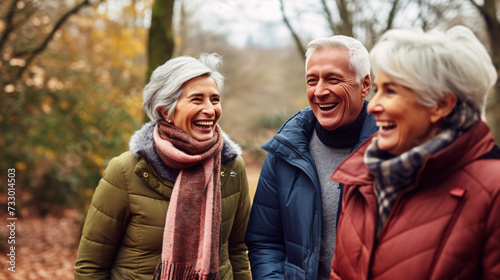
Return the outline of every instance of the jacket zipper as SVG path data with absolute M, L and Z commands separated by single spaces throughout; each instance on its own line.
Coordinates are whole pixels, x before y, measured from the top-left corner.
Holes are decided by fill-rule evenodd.
M 304 270 L 305 280 L 309 279 L 308 278 L 308 273 L 307 273 L 309 265 L 309 261 L 310 261 L 314 250 L 313 249 L 313 242 L 314 222 L 316 207 L 316 202 L 313 206 L 313 221 L 312 225 L 310 229 L 310 244 L 311 252 L 308 256 L 306 263 L 305 272 Z M 291 145 L 286 141 L 277 136 L 274 137 L 281 143 L 289 148 L 295 152 L 301 157 L 307 159 L 307 158 L 304 153 L 303 153 L 296 148 Z M 310 174 L 307 175 L 311 178 L 315 177 L 310 175 L 312 174 Z M 298 167 L 302 170 L 305 170 L 300 167 Z M 315 166 L 313 163 L 311 166 Z M 287 162 L 289 162 L 288 159 Z M 315 191 L 316 193 L 316 188 Z
M 391 211 L 381 231 L 378 240 L 382 236 L 388 224 L 388 223 L 398 208 L 401 203 L 401 202 L 406 195 L 410 192 L 416 189 L 420 182 L 420 179 L 423 171 L 424 171 L 428 161 L 424 161 L 417 175 L 416 180 L 413 186 L 410 187 L 402 192 L 397 199 L 394 206 Z M 377 220 L 379 215 L 377 210 Z
M 307 158 L 304 153 L 303 153 L 294 147 L 292 146 L 286 141 L 282 139 L 277 136 L 274 137 L 278 140 L 278 141 L 291 149 L 295 152 L 300 155 L 300 157 L 307 159 Z M 316 176 L 312 176 L 315 174 L 308 174 L 308 172 L 300 167 L 301 166 L 294 165 L 304 171 L 310 178 L 314 178 Z M 313 164 L 311 164 L 311 166 L 316 166 Z M 288 163 L 289 161 L 285 159 Z
M 307 259 L 306 263 L 306 267 L 304 272 L 305 276 L 305 280 L 309 279 L 308 278 L 308 275 L 307 270 L 309 266 L 309 262 L 312 256 L 314 250 L 312 250 Z M 313 232 L 314 222 L 311 224 L 313 224 L 311 228 L 310 229 L 310 248 L 312 249 L 314 244 L 313 243 Z M 313 206 L 313 221 L 314 219 L 316 208 L 316 202 Z M 314 270 L 314 272 L 316 268 L 315 266 Z
M 416 189 L 416 185 L 414 185 L 401 193 L 390 213 L 380 233 L 379 238 L 382 237 L 383 234 L 388 224 L 388 223 L 395 214 L 393 213 L 397 212 L 398 208 L 401 203 L 401 202 L 408 193 Z M 377 219 L 378 221 L 378 216 L 379 214 L 377 211 Z
M 370 269 L 372 265 L 374 256 L 375 249 L 378 245 L 378 241 L 380 240 L 384 233 L 388 225 L 394 214 L 398 209 L 401 202 L 408 193 L 416 189 L 420 181 L 420 176 L 425 168 L 427 162 L 424 162 L 421 167 L 417 176 L 416 182 L 410 187 L 402 192 L 397 199 L 385 223 L 382 228 L 377 238 L 376 228 L 374 234 L 374 243 L 370 253 L 370 258 L 368 266 L 367 276 L 369 279 L 370 273 Z M 379 221 L 379 214 L 377 209 L 376 211 L 377 225 Z
M 426 167 L 427 161 L 425 161 L 420 170 L 416 180 L 415 184 L 411 187 L 402 192 L 396 201 L 396 202 L 379 235 L 377 239 L 375 231 L 374 247 L 371 250 L 370 256 L 371 255 L 369 263 L 368 268 L 367 276 L 369 276 L 370 268 L 371 267 L 374 255 L 374 250 L 377 245 L 378 241 L 382 236 L 387 227 L 389 222 L 404 198 L 408 193 L 414 191 L 420 183 L 421 174 Z M 451 225 L 453 225 L 458 217 L 457 211 L 460 213 L 464 203 L 463 195 L 462 197 L 460 197 L 461 201 L 458 204 L 454 212 L 456 214 L 453 218 L 449 223 L 446 230 L 446 233 L 443 240 L 447 239 L 450 233 L 451 229 Z M 435 255 L 433 261 L 433 266 L 431 270 L 433 272 L 435 268 L 435 258 L 441 253 L 444 242 L 442 242 Z M 379 214 L 377 210 L 377 220 Z
M 405 195 L 416 188 L 416 184 L 401 193 L 397 200 L 388 217 L 383 227 L 380 232 L 379 236 L 377 238 L 377 234 L 376 230 L 378 226 L 379 218 L 379 214 L 377 208 L 375 211 L 377 222 L 377 224 L 375 228 L 373 245 L 371 249 L 370 255 L 370 259 L 367 267 L 368 271 L 366 271 L 367 279 L 371 278 L 370 277 L 370 272 L 373 261 L 375 250 L 375 249 L 378 245 L 378 243 L 384 232 L 385 231 L 388 224 L 395 212 L 396 212 L 397 208 Z
M 440 256 L 442 251 L 445 244 L 448 239 L 452 229 L 456 222 L 462 210 L 465 203 L 465 198 L 463 197 L 467 194 L 465 192 L 460 196 L 459 197 L 455 196 L 453 197 L 460 200 L 457 203 L 457 205 L 454 211 L 454 215 L 448 224 L 445 233 L 433 258 L 431 270 L 430 268 L 428 278 L 429 280 L 432 274 L 433 275 L 436 268 L 436 263 L 438 256 Z

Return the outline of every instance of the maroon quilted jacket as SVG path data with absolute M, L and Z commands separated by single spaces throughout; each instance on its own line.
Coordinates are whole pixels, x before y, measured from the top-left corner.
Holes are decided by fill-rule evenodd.
M 373 178 L 363 161 L 363 155 L 371 139 L 364 143 L 339 166 L 331 179 L 345 184 L 342 210 L 339 221 L 331 279 L 500 279 L 500 159 L 498 149 L 487 125 L 482 120 L 448 147 L 426 160 L 415 185 L 400 195 L 377 241 L 375 235 L 378 212 L 376 197 L 372 186 Z

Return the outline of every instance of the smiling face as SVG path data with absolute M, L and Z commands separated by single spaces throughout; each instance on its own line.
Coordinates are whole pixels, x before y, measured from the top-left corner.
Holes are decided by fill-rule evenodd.
M 438 123 L 441 119 L 441 114 L 437 107 L 426 107 L 419 102 L 415 93 L 409 88 L 403 86 L 393 81 L 388 75 L 380 71 L 376 73 L 374 84 L 374 90 L 375 94 L 368 106 L 368 112 L 375 116 L 377 126 L 379 127 L 379 139 L 377 143 L 379 148 L 393 155 L 397 156 L 417 146 L 422 144 L 436 135 L 438 128 Z
M 313 112 L 321 126 L 330 131 L 347 125 L 353 122 L 360 113 L 364 103 L 364 99 L 368 93 L 371 83 L 368 75 L 364 77 L 359 85 L 356 82 L 356 73 L 351 69 L 347 50 L 340 48 L 326 48 L 320 49 L 313 53 L 308 62 L 306 70 L 307 92 L 308 99 Z
M 173 125 L 187 133 L 199 141 L 205 141 L 211 139 L 214 135 L 215 127 L 222 113 L 220 101 L 220 95 L 216 84 L 214 80 L 207 76 L 201 76 L 192 79 L 185 83 L 183 87 L 183 92 L 177 103 L 172 121 Z

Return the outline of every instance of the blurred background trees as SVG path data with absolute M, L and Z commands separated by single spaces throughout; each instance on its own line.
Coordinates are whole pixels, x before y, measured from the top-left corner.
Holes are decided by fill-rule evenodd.
M 175 0 L 154 0 L 152 9 L 151 20 L 151 24 L 149 30 L 147 54 L 148 58 L 147 78 L 149 78 L 153 71 L 159 66 L 172 57 L 174 49 L 174 44 L 173 21 L 172 23 L 174 4 Z
M 1 102 L 0 127 L 2 134 L 0 141 L 0 169 L 16 168 L 18 207 L 28 203 L 35 205 L 42 215 L 52 208 L 68 206 L 81 207 L 88 201 L 105 165 L 111 156 L 121 153 L 126 146 L 130 133 L 141 124 L 142 113 L 139 107 L 146 70 L 145 62 L 146 48 L 145 42 L 146 31 L 142 22 L 147 6 L 124 6 L 119 9 L 86 1 L 14 1 L 1 1 L 0 14 L 0 29 L 3 39 L 0 45 L 0 98 Z
M 152 70 L 172 56 L 185 55 L 197 56 L 201 52 L 217 52 L 224 57 L 223 72 L 227 78 L 222 98 L 223 114 L 220 126 L 246 150 L 256 156 L 265 154 L 258 148 L 293 114 L 308 105 L 304 82 L 304 48 L 312 38 L 337 34 L 351 35 L 359 39 L 370 49 L 382 33 L 389 28 L 446 28 L 458 24 L 469 26 L 490 51 L 496 66 L 500 65 L 500 32 L 498 0 L 307 0 L 235 1 L 231 0 L 1 0 L 0 5 L 0 160 L 0 181 L 5 182 L 7 168 L 16 168 L 19 205 L 34 205 L 41 214 L 59 207 L 85 208 L 109 159 L 127 150 L 129 137 L 146 121 L 142 108 L 142 90 Z M 500 140 L 500 97 L 498 88 L 489 98 L 487 120 L 495 132 L 496 139 Z M 0 184 L 0 193 L 4 196 L 6 184 Z M 0 196 L 0 206 L 7 201 Z

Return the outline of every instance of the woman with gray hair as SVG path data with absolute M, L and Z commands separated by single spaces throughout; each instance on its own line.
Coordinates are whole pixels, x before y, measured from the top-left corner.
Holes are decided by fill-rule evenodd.
M 375 116 L 379 131 L 343 162 L 332 175 L 332 179 L 345 184 L 344 202 L 339 221 L 331 279 L 500 279 L 500 148 L 495 142 L 488 126 L 483 120 L 486 95 L 497 80 L 497 73 L 485 48 L 468 28 L 458 25 L 445 32 L 432 31 L 427 33 L 405 30 L 392 30 L 385 33 L 369 54 L 375 76 L 374 89 L 375 94 L 368 106 L 368 111 Z
M 75 279 L 251 279 L 247 250 L 244 240 L 250 209 L 247 178 L 240 148 L 216 125 L 222 113 L 220 98 L 224 77 L 218 71 L 222 60 L 217 54 L 202 54 L 199 59 L 185 56 L 171 59 L 154 71 L 143 93 L 143 107 L 151 120 L 132 136 L 129 151 L 111 160 L 96 190 L 84 225 L 75 268 Z

